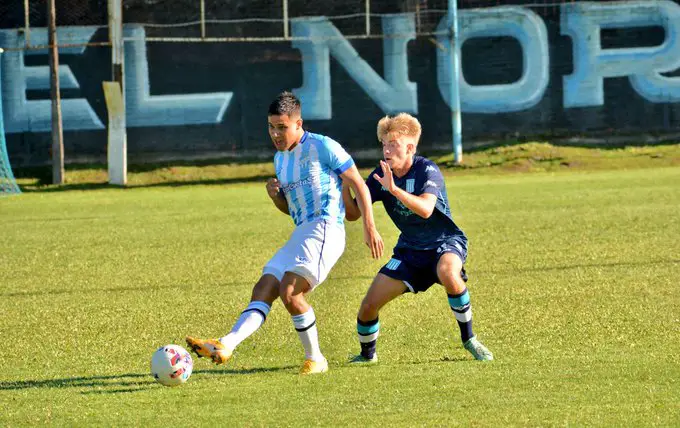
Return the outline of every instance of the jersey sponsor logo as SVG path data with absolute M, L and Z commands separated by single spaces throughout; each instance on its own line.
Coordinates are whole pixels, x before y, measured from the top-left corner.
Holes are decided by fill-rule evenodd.
M 433 165 L 428 165 L 425 169 L 426 172 L 433 171 L 433 172 L 437 170 L 436 169 Z
M 406 190 L 408 193 L 412 193 L 414 192 L 415 184 L 415 179 L 407 179 L 406 182 Z
M 282 189 L 284 193 L 288 193 L 298 188 L 312 183 L 312 177 L 306 177 L 308 178 L 291 183 L 288 184 L 283 186 Z
M 438 188 L 438 184 L 431 180 L 428 180 L 426 183 L 425 187 L 431 187 Z

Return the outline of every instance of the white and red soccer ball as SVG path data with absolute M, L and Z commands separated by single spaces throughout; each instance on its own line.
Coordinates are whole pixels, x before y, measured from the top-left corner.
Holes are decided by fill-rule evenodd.
M 180 346 L 171 344 L 160 347 L 153 355 L 151 361 L 151 373 L 155 380 L 163 385 L 172 387 L 180 385 L 186 382 L 192 373 L 193 365 L 193 361 L 191 356 L 185 349 Z

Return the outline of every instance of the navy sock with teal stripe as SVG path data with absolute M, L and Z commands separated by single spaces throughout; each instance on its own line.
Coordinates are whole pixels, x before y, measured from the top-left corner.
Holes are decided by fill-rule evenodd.
M 357 330 L 361 348 L 361 355 L 367 359 L 371 359 L 375 356 L 377 340 L 379 334 L 380 323 L 378 318 L 370 321 L 362 321 L 357 318 Z
M 455 316 L 460 329 L 462 343 L 464 343 L 474 336 L 472 328 L 472 314 L 469 294 L 466 287 L 462 293 L 455 295 L 448 294 L 448 302 Z

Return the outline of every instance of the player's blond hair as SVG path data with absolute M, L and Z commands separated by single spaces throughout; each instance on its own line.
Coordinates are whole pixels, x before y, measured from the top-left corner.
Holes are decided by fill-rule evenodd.
M 391 135 L 396 136 L 404 136 L 414 138 L 416 146 L 418 143 L 421 135 L 422 129 L 420 122 L 414 117 L 407 113 L 400 113 L 393 117 L 387 116 L 383 117 L 378 123 L 377 128 L 377 138 L 381 141 L 387 136 Z

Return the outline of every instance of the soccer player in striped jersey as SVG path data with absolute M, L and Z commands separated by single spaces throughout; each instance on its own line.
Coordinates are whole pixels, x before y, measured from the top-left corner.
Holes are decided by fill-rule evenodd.
M 224 364 L 230 359 L 236 347 L 261 327 L 270 311 L 272 303 L 279 297 L 291 316 L 293 324 L 303 345 L 305 358 L 300 374 L 324 373 L 328 368 L 328 364 L 319 347 L 315 313 L 304 297 L 324 280 L 345 249 L 345 231 L 344 227 L 345 209 L 342 196 L 342 183 L 349 185 L 357 195 L 358 205 L 353 206 L 363 214 L 364 239 L 374 258 L 382 257 L 383 241 L 375 227 L 369 191 L 349 154 L 337 142 L 325 136 L 304 131 L 300 100 L 289 92 L 283 92 L 269 105 L 268 118 L 269 134 L 277 151 L 274 158 L 276 178 L 269 179 L 266 185 L 267 193 L 278 210 L 292 217 L 295 227 L 289 239 L 264 267 L 260 278 L 253 288 L 250 302 L 227 335 L 218 339 L 200 339 L 189 336 L 185 339 L 189 347 L 200 356 L 210 358 L 217 364 Z
M 381 142 L 384 159 L 366 180 L 373 202 L 382 201 L 387 213 L 401 233 L 390 261 L 382 267 L 374 279 L 361 304 L 357 319 L 357 330 L 362 353 L 353 358 L 352 362 L 377 362 L 376 345 L 380 327 L 379 310 L 387 303 L 406 292 L 418 293 L 426 290 L 435 283 L 442 284 L 448 295 L 448 302 L 457 321 L 464 347 L 478 360 L 493 360 L 493 355 L 473 334 L 470 296 L 466 286 L 467 276 L 463 266 L 467 256 L 467 237 L 452 218 L 443 176 L 435 163 L 415 154 L 421 133 L 421 126 L 418 120 L 409 114 L 402 113 L 392 117 L 385 117 L 380 120 L 377 127 L 378 138 Z M 355 220 L 362 215 L 356 200 L 352 198 L 349 185 L 343 185 L 343 198 L 347 207 L 347 220 Z

